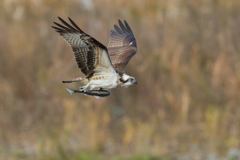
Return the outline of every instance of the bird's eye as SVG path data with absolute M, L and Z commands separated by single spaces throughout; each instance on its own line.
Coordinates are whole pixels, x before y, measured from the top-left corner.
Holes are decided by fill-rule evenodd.
M 131 78 L 127 79 L 130 81 L 131 81 Z

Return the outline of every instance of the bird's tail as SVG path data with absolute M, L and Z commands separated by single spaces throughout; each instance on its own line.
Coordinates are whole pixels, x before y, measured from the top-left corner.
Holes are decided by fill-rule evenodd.
M 75 93 L 75 91 L 71 89 L 67 88 L 66 89 L 70 94 L 71 95 Z
M 61 82 L 65 83 L 69 83 L 81 81 L 86 79 L 86 77 L 77 77 L 79 78 L 74 78 L 70 80 L 64 81 Z

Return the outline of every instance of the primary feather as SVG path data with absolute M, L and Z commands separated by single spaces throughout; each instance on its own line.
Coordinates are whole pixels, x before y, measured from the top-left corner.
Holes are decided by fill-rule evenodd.
M 107 48 L 102 44 L 96 40 L 92 37 L 85 33 L 69 18 L 69 20 L 73 26 L 69 25 L 69 24 L 59 17 L 59 19 L 64 25 L 64 26 L 54 22 L 58 27 L 52 26 L 63 37 L 71 47 L 74 53 L 76 61 L 78 66 L 84 74 L 88 77 L 89 77 L 95 72 L 102 69 L 103 67 L 110 70 L 113 72 L 115 71 L 112 65 L 111 61 L 107 52 Z
M 137 50 L 137 45 L 136 40 L 131 29 L 126 21 L 124 21 L 124 24 L 119 20 L 118 21 L 120 28 L 116 25 L 114 25 L 114 27 L 116 31 L 112 30 L 111 31 L 110 38 L 108 46 L 108 50 L 111 60 L 112 63 L 115 69 L 121 74 L 125 73 L 125 70 L 128 63 L 132 57 L 136 54 Z
M 135 38 L 129 26 L 125 20 L 123 24 L 119 19 L 119 24 L 120 28 L 115 25 L 116 31 L 112 31 L 109 44 L 108 49 L 102 44 L 92 37 L 84 32 L 69 18 L 71 25 L 69 24 L 59 17 L 58 17 L 62 24 L 54 22 L 56 26 L 52 26 L 66 41 L 71 47 L 75 56 L 76 61 L 78 66 L 81 70 L 87 77 L 80 77 L 71 79 L 67 81 L 63 81 L 63 83 L 70 83 L 80 81 L 86 85 L 81 87 L 79 91 L 83 91 L 89 93 L 87 90 L 88 86 L 91 90 L 95 88 L 110 89 L 119 86 L 127 87 L 137 83 L 134 77 L 132 77 L 124 73 L 127 64 L 131 58 L 137 51 L 136 42 Z M 71 94 L 76 93 L 71 90 L 67 89 Z M 109 50 L 111 61 L 108 53 Z

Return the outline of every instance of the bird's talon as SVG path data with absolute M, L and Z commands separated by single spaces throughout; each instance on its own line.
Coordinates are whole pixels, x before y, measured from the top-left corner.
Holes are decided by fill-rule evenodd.
M 81 88 L 80 86 L 79 91 L 84 91 L 84 88 Z

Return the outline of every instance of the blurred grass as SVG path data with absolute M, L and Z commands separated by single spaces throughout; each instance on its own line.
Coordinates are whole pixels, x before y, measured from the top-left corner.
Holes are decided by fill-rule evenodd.
M 212 154 L 225 159 L 233 147 L 239 150 L 240 128 L 240 70 L 240 48 L 239 44 L 240 40 L 240 0 L 204 0 L 198 1 L 184 0 L 152 0 L 114 1 L 102 0 L 96 1 L 74 0 L 67 1 L 47 0 L 2 0 L 0 4 L 0 100 L 0 159 L 81 159 L 85 160 L 94 159 L 119 159 L 160 160 L 182 159 L 187 156 L 191 159 L 203 159 Z M 102 43 L 107 46 L 111 29 L 118 19 L 125 20 L 129 23 L 137 40 L 138 52 L 128 65 L 127 73 L 137 78 L 138 84 L 127 89 L 119 88 L 111 90 L 111 97 L 97 99 L 89 96 L 77 95 L 69 96 L 65 88 L 78 88 L 81 84 L 62 84 L 61 81 L 82 75 L 77 67 L 71 49 L 66 43 L 51 27 L 54 21 L 58 21 L 57 15 L 65 19 L 69 16 L 86 32 L 94 37 Z

